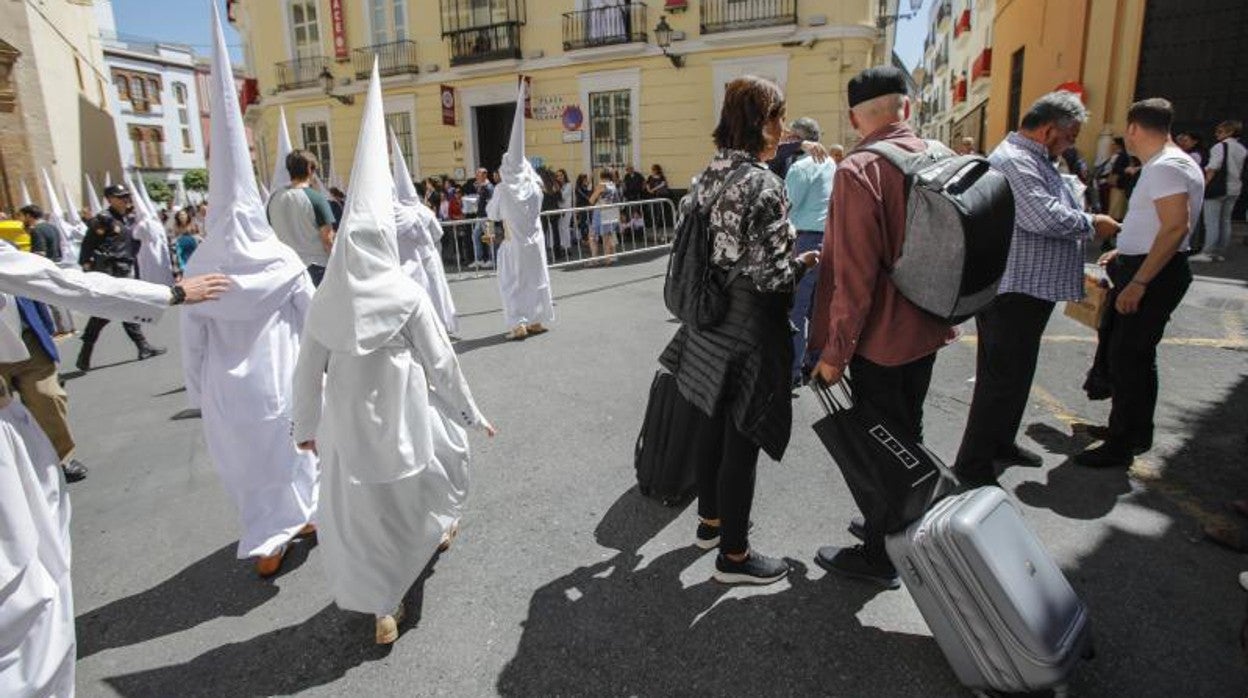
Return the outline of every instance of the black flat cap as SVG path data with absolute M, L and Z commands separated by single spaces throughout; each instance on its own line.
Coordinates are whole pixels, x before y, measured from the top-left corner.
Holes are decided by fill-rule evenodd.
M 131 198 L 131 193 L 128 187 L 123 183 L 119 184 L 114 184 L 109 186 L 104 189 L 104 197 Z
M 908 88 L 904 73 L 899 69 L 893 66 L 878 66 L 865 69 L 849 81 L 847 90 L 849 106 L 854 107 L 864 102 L 881 96 L 893 94 L 908 95 Z

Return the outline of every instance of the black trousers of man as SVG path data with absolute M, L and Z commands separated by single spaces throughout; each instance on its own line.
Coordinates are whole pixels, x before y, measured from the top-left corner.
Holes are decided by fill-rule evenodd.
M 1128 287 L 1147 255 L 1119 255 L 1108 268 L 1116 292 L 1110 294 L 1108 349 L 1109 371 L 1113 394 L 1109 423 L 1109 444 L 1116 450 L 1146 450 L 1152 446 L 1154 426 L 1153 421 L 1158 394 L 1157 349 L 1172 314 L 1180 303 L 1192 281 L 1192 275 L 1185 256 L 1177 253 L 1150 282 L 1137 311 L 1129 315 L 1118 314 L 1114 306 L 1118 292 Z
M 81 339 L 84 344 L 93 345 L 97 340 L 102 330 L 110 323 L 109 319 L 97 317 L 90 317 Z M 130 322 L 122 322 L 123 327 L 127 335 L 140 350 L 146 346 L 146 340 L 139 324 Z
M 899 366 L 882 366 L 857 355 L 850 361 L 849 372 L 855 400 L 868 405 L 907 436 L 921 442 L 923 431 L 923 407 L 931 381 L 936 354 L 932 354 Z M 868 518 L 864 521 L 865 529 L 864 549 L 868 559 L 874 561 L 885 555 L 884 533 Z
M 1037 364 L 1042 336 L 1055 306 L 1054 302 L 1019 293 L 1007 293 L 998 296 L 992 304 L 977 315 L 976 323 L 978 335 L 976 381 L 966 428 L 954 469 L 963 484 L 973 486 L 995 484 L 994 455 L 1014 443 L 1026 407 Z

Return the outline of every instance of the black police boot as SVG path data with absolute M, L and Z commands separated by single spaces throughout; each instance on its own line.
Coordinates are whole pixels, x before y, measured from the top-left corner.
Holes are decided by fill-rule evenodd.
M 80 371 L 85 373 L 89 371 L 94 344 L 93 342 L 86 342 L 84 341 L 80 350 L 76 363 L 76 368 Z
M 138 345 L 138 360 L 144 360 L 165 354 L 168 349 L 161 347 L 153 347 L 145 341 Z

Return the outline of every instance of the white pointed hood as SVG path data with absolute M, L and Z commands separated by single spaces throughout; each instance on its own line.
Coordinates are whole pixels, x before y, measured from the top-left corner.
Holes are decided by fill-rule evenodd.
M 64 211 L 57 196 L 51 179 L 45 167 L 42 171 L 42 181 L 47 208 L 46 212 L 50 220 L 59 227 L 65 220 Z
M 267 220 L 254 175 L 245 130 L 217 6 L 214 1 L 213 53 L 209 87 L 212 154 L 209 163 L 209 203 L 205 238 L 187 265 L 186 274 L 191 275 L 218 272 L 232 276 L 233 287 L 215 302 L 188 307 L 186 311 L 208 317 L 232 320 L 244 320 L 270 315 L 291 296 L 298 280 L 306 274 L 305 267 L 293 250 L 278 240 Z
M 180 177 L 176 182 L 174 195 L 172 204 L 175 209 L 184 209 L 189 203 L 189 198 L 182 179 Z
M 308 317 L 306 331 L 331 350 L 360 355 L 371 353 L 391 340 L 406 323 L 426 294 L 401 268 L 396 237 L 394 183 L 387 162 L 386 133 L 380 80 L 375 58 L 351 173 L 352 189 L 345 204 L 343 217 L 323 281 L 314 298 Z
M 508 150 L 504 155 L 500 169 L 500 181 L 487 207 L 487 213 L 491 219 L 504 221 L 508 226 L 508 235 L 521 244 L 532 244 L 542 235 L 539 220 L 542 195 L 542 181 L 527 159 L 525 151 L 525 121 L 524 108 L 526 84 L 521 80 Z
M 395 184 L 397 197 L 400 202 L 406 205 L 420 204 L 421 200 L 412 181 L 408 167 L 396 135 L 391 128 L 389 133 L 390 137 L 393 166 L 393 176 Z
M 112 185 L 111 171 L 106 170 L 105 174 L 104 183 L 105 188 L 106 188 Z
M 156 218 L 157 214 L 156 208 L 146 187 L 145 181 L 141 175 L 136 174 L 132 180 L 133 199 L 135 204 L 136 217 Z
M 141 175 L 136 174 L 133 178 L 131 185 L 135 217 L 132 235 L 140 244 L 136 257 L 139 275 L 142 280 L 163 285 L 170 285 L 174 282 L 171 256 L 166 232 L 148 195 Z
M 100 213 L 103 209 L 101 199 L 94 186 L 89 176 L 84 173 L 84 177 L 86 182 L 86 193 L 85 197 L 90 213 L 93 215 Z
M 270 191 L 277 192 L 291 184 L 291 178 L 286 167 L 287 156 L 294 150 L 287 125 L 284 107 L 279 107 L 279 117 L 276 155 L 274 167 L 270 182 Z
M 66 219 L 71 226 L 77 226 L 83 223 L 77 207 L 74 202 L 71 192 L 68 187 L 68 184 L 63 182 L 62 186 L 63 200 L 65 204 L 65 211 Z
M 28 188 L 24 179 L 20 181 L 20 194 L 21 199 L 18 207 L 23 207 L 34 203 L 32 199 Z

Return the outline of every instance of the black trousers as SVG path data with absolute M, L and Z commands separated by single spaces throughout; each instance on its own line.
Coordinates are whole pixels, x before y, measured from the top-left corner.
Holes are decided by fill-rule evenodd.
M 1149 448 L 1152 444 L 1154 425 L 1153 421 L 1158 394 L 1157 349 L 1171 315 L 1180 303 L 1191 283 L 1192 277 L 1186 256 L 1176 254 L 1150 282 L 1137 311 L 1129 315 L 1119 314 L 1113 306 L 1118 293 L 1111 293 L 1105 322 L 1109 323 L 1107 358 L 1113 394 L 1109 421 L 1110 445 L 1124 449 L 1135 447 Z M 1119 255 L 1108 269 L 1116 292 L 1126 288 L 1145 259 L 1145 255 L 1131 256 Z
M 314 287 L 319 287 L 323 279 L 326 270 L 326 266 L 316 265 L 307 265 L 307 271 L 313 283 Z
M 692 456 L 697 467 L 698 513 L 702 519 L 721 519 L 721 534 L 720 551 L 729 554 L 743 553 L 749 549 L 748 530 L 755 487 L 757 464 L 761 448 L 739 431 L 726 409 L 720 409 L 715 417 L 708 418 L 694 407 L 697 419 Z
M 1043 333 L 1056 303 L 1019 293 L 1005 293 L 975 317 L 978 335 L 976 381 L 966 428 L 954 469 L 960 479 L 971 485 L 987 484 L 994 479 L 993 459 L 998 450 L 1013 443 L 1019 430 L 1034 377 Z
M 922 442 L 923 426 L 923 407 L 931 381 L 935 359 L 935 353 L 909 363 L 898 366 L 883 366 L 872 362 L 860 356 L 854 356 L 850 363 L 849 370 L 855 400 L 869 405 L 899 429 L 905 430 L 906 435 Z M 885 555 L 883 534 L 871 520 L 865 520 L 865 551 L 871 560 Z
M 95 344 L 102 330 L 110 323 L 109 319 L 97 317 L 91 317 L 88 322 L 81 338 L 84 344 Z M 141 348 L 146 344 L 146 340 L 139 324 L 128 322 L 122 322 L 123 327 L 126 333 L 136 346 Z

